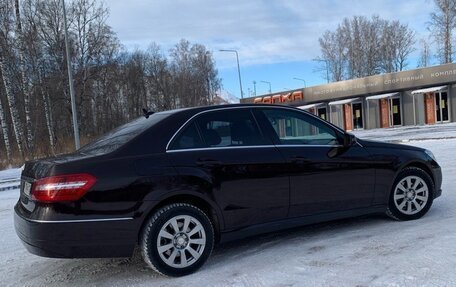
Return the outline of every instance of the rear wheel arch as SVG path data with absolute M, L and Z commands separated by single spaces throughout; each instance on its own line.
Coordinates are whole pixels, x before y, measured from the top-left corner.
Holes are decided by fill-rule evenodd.
M 215 240 L 217 243 L 220 239 L 220 235 L 223 224 L 223 219 L 221 213 L 217 212 L 217 207 L 210 203 L 206 200 L 196 195 L 184 193 L 169 196 L 159 201 L 152 209 L 148 211 L 147 215 L 145 216 L 138 234 L 138 242 L 139 242 L 142 231 L 149 218 L 155 214 L 156 211 L 165 206 L 176 203 L 184 203 L 192 205 L 202 210 L 208 217 L 212 223 L 214 228 L 215 236 Z
M 150 268 L 163 275 L 176 277 L 190 274 L 202 267 L 210 255 L 213 249 L 215 241 L 215 234 L 213 225 L 206 213 L 196 206 L 186 203 L 171 203 L 160 208 L 150 217 L 146 221 L 140 235 L 139 250 L 144 261 Z

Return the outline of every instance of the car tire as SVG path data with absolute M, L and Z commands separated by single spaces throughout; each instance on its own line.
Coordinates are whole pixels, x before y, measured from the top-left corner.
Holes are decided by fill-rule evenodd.
M 386 214 L 390 217 L 396 220 L 402 221 L 419 219 L 428 212 L 433 202 L 435 186 L 432 179 L 428 173 L 421 169 L 416 167 L 408 167 L 401 171 L 396 178 L 391 190 Z
M 150 268 L 163 275 L 176 277 L 190 274 L 196 271 L 206 262 L 212 251 L 214 244 L 214 228 L 209 218 L 202 210 L 195 206 L 185 203 L 174 203 L 163 207 L 156 211 L 145 224 L 140 235 L 140 248 L 142 256 L 144 260 Z

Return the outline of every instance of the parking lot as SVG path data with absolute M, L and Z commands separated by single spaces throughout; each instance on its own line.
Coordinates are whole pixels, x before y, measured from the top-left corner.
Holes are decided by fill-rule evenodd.
M 432 150 L 443 168 L 443 196 L 437 199 L 428 214 L 418 221 L 396 222 L 382 216 L 371 216 L 314 225 L 237 241 L 217 247 L 206 265 L 198 273 L 182 278 L 168 278 L 160 276 L 148 269 L 139 256 L 129 259 L 81 259 L 71 260 L 42 258 L 29 254 L 21 244 L 15 233 L 13 223 L 13 207 L 18 197 L 18 189 L 0 191 L 0 226 L 2 233 L 0 240 L 0 277 L 2 286 L 279 286 L 456 286 L 456 275 L 453 271 L 456 264 L 456 154 L 456 140 L 452 136 L 454 126 L 450 124 L 433 131 L 419 128 L 409 133 L 391 130 L 366 131 L 357 133 L 361 137 L 395 141 L 409 140 L 413 136 L 415 140 L 407 143 Z M 4 176 L 7 172 L 0 172 L 0 177 Z

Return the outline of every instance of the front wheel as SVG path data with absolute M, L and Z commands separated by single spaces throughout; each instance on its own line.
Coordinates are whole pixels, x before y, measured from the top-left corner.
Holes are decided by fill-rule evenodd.
M 211 222 L 205 213 L 198 208 L 192 205 L 184 203 L 175 203 L 160 208 L 148 221 L 143 229 L 140 240 L 140 245 L 142 256 L 145 261 L 151 268 L 160 273 L 169 276 L 181 276 L 193 273 L 203 265 L 212 251 L 214 243 L 214 230 Z
M 431 177 L 422 169 L 414 167 L 408 167 L 399 173 L 393 185 L 393 189 L 391 192 L 387 212 L 389 216 L 397 220 L 411 220 L 420 218 L 427 213 L 433 202 L 434 190 L 434 185 Z

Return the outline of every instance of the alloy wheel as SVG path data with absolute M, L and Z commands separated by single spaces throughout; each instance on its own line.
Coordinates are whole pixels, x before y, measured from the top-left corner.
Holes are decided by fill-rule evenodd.
M 417 176 L 405 176 L 402 180 L 398 182 L 394 190 L 394 198 L 393 198 L 396 208 L 402 213 L 408 215 L 413 215 L 421 211 L 426 205 L 428 201 L 429 197 L 429 190 L 427 185 L 425 181 L 421 178 Z
M 167 265 L 176 268 L 184 268 L 192 265 L 200 258 L 204 251 L 206 244 L 206 233 L 203 226 L 200 221 L 193 217 L 188 215 L 179 215 L 171 218 L 161 228 L 157 238 L 157 250 L 160 257 Z

